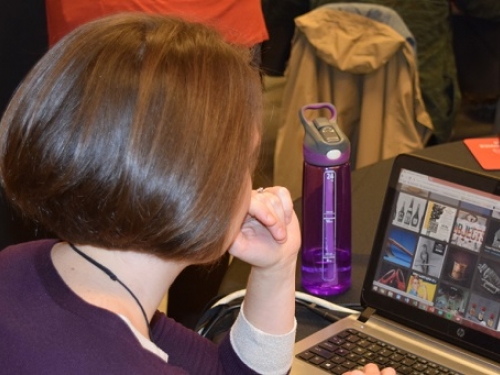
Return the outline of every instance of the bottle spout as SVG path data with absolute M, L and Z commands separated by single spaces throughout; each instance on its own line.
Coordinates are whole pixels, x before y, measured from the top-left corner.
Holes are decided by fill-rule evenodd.
M 333 166 L 347 163 L 350 159 L 350 143 L 347 137 L 342 131 L 338 125 L 337 120 L 337 113 L 335 107 L 329 103 L 317 103 L 307 105 L 301 108 L 298 115 L 305 130 L 304 147 L 304 157 L 305 161 L 313 165 L 322 166 Z M 311 120 L 308 119 L 306 112 L 312 110 L 325 112 L 325 109 L 330 114 L 326 117 L 317 117 Z

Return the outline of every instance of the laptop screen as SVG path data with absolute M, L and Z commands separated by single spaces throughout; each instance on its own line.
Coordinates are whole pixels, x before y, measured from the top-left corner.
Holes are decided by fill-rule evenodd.
M 455 343 L 483 347 L 484 339 L 497 345 L 500 338 L 500 180 L 418 158 L 404 155 L 396 159 L 391 176 L 372 255 L 371 263 L 363 289 L 364 304 L 374 307 L 380 312 L 405 322 L 411 321 L 415 328 L 440 334 L 442 339 L 450 339 Z

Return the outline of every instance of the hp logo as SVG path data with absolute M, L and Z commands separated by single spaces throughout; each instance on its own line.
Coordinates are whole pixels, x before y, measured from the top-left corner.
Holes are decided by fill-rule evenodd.
M 461 338 L 463 338 L 465 335 L 466 331 L 462 328 L 458 328 L 456 332 L 457 336 Z

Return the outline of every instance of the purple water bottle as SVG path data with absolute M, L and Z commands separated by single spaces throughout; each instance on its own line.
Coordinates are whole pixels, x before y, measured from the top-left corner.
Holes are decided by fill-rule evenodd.
M 305 131 L 305 136 L 303 148 L 304 156 L 303 183 L 302 230 L 302 262 L 301 271 L 302 285 L 305 290 L 316 295 L 332 295 L 339 294 L 347 290 L 351 284 L 351 195 L 350 172 L 350 143 L 345 135 L 339 128 L 336 121 L 336 108 L 330 103 L 318 103 L 305 106 L 298 112 Z M 311 121 L 306 118 L 305 113 L 309 110 L 328 110 L 331 117 L 317 117 Z

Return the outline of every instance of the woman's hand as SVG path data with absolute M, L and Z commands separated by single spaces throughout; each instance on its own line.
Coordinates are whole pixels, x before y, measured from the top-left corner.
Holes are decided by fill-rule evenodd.
M 253 190 L 247 217 L 243 224 L 239 233 L 229 250 L 230 254 L 256 267 L 263 268 L 270 268 L 295 262 L 300 245 L 300 230 L 297 218 L 293 209 L 293 204 L 288 190 L 282 187 L 269 187 L 260 192 Z
M 343 375 L 396 375 L 396 371 L 392 368 L 386 368 L 382 370 L 378 370 L 380 369 L 374 364 L 368 364 L 364 366 L 363 370 L 355 370 L 344 373 Z
M 265 188 L 262 192 L 253 191 L 247 217 L 229 250 L 232 255 L 253 266 L 249 277 L 243 310 L 248 321 L 255 327 L 266 333 L 275 334 L 285 334 L 291 332 L 294 326 L 295 300 L 295 276 L 297 256 L 300 246 L 300 230 L 297 218 L 293 210 L 293 203 L 287 189 L 280 187 Z

